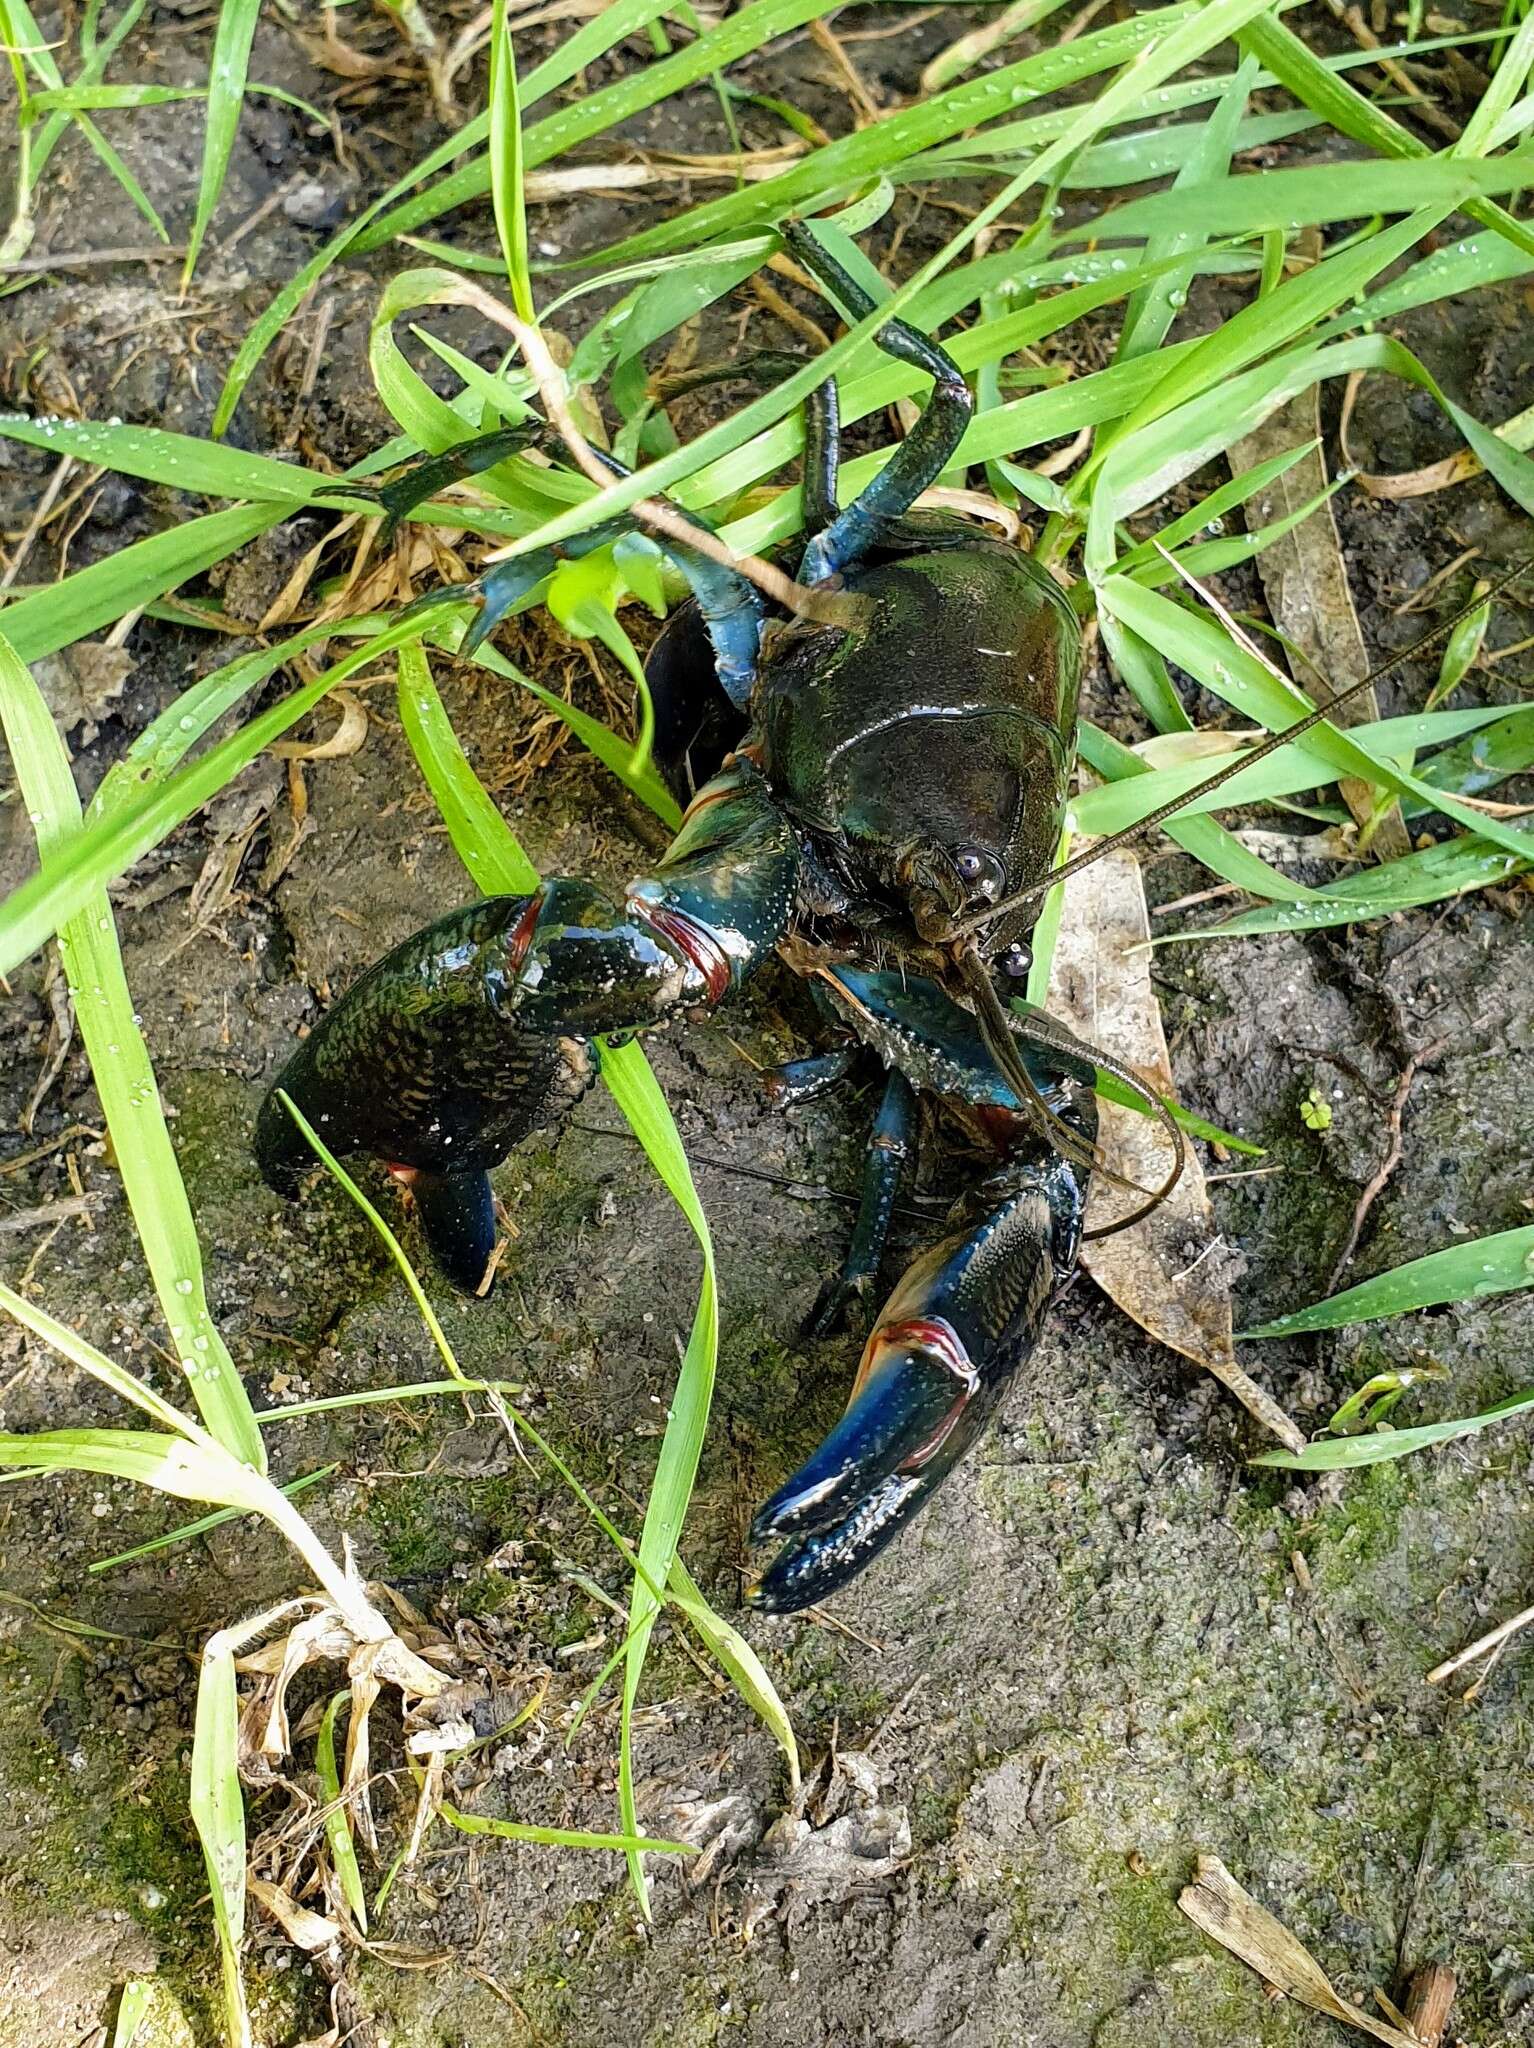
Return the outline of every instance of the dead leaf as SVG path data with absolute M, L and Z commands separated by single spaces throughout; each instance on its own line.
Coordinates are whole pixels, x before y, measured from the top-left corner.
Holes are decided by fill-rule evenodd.
M 282 1927 L 294 1944 L 307 1953 L 314 1954 L 334 1946 L 341 1940 L 343 1931 L 339 1922 L 303 1906 L 281 1887 L 253 1875 L 247 1879 L 251 1893 Z
M 1274 622 L 1306 658 L 1304 672 L 1294 678 L 1320 706 L 1368 675 L 1371 666 L 1354 607 L 1330 501 L 1256 556 L 1256 565 Z M 1249 524 L 1266 524 L 1297 509 L 1325 490 L 1328 480 L 1320 445 L 1319 391 L 1315 388 L 1291 401 L 1229 449 L 1229 464 L 1237 475 L 1308 440 L 1313 443 L 1301 459 L 1262 491 L 1249 507 Z M 1381 860 L 1400 858 L 1412 849 L 1397 805 L 1392 805 L 1374 827 L 1371 844 Z M 1378 793 L 1363 780 L 1344 778 L 1339 785 L 1344 800 L 1361 829 L 1374 817 Z M 1378 718 L 1380 710 L 1374 690 L 1362 691 L 1338 709 L 1336 723 L 1347 727 Z
M 1303 1450 L 1306 1440 L 1292 1420 L 1238 1365 L 1234 1356 L 1229 1252 L 1215 1231 L 1201 1164 L 1191 1148 L 1182 1177 L 1170 1196 L 1142 1224 L 1084 1245 L 1081 1263 L 1114 1302 L 1150 1335 L 1213 1374 L 1270 1432 L 1291 1449 Z M 1149 926 L 1140 871 L 1133 854 L 1120 850 L 1079 871 L 1065 883 L 1065 907 L 1052 972 L 1049 1009 L 1083 1038 L 1129 1064 L 1168 1097 L 1174 1090 L 1160 1010 L 1150 979 Z M 1167 1138 L 1154 1119 L 1111 1103 L 1099 1102 L 1099 1149 L 1110 1169 L 1144 1189 L 1157 1188 L 1169 1166 Z M 1088 1200 L 1087 1227 L 1099 1227 L 1123 1212 L 1129 1198 L 1099 1175 Z
M 354 694 L 342 688 L 330 692 L 329 702 L 340 708 L 342 717 L 334 732 L 326 740 L 307 742 L 274 741 L 268 749 L 269 754 L 284 760 L 312 761 L 345 758 L 358 752 L 366 739 L 368 724 L 366 708 Z
M 1218 1857 L 1199 1856 L 1195 1881 L 1180 1893 L 1179 1906 L 1198 1928 L 1246 1963 L 1278 1991 L 1331 2018 L 1361 2031 L 1392 2048 L 1422 2048 L 1418 2037 L 1394 2028 L 1341 1998 L 1315 1960 L 1290 1931 L 1237 1883 Z
M 1264 730 L 1251 728 L 1220 731 L 1200 728 L 1192 731 L 1157 734 L 1135 745 L 1132 751 L 1152 768 L 1161 769 L 1228 755 L 1259 744 L 1269 736 Z
M 97 736 L 101 720 L 110 714 L 108 708 L 120 697 L 136 663 L 123 649 L 91 641 L 80 641 L 32 664 L 33 674 L 60 729 L 67 734 L 81 727 L 79 738 L 82 745 L 89 745 Z

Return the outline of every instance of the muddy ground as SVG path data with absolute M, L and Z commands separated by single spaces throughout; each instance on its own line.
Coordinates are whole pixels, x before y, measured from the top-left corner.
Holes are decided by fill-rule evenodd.
M 785 1794 L 777 1753 L 746 1710 L 660 1635 L 637 1744 L 647 1826 L 718 1843 L 702 1885 L 655 1867 L 653 1925 L 642 1927 L 617 1859 L 435 1835 L 374 1931 L 424 1967 L 353 1958 L 348 2019 L 398 2048 L 590 2043 L 1319 2044 L 1342 2037 L 1203 1942 L 1175 1906 L 1199 1850 L 1216 1852 L 1361 2001 L 1431 1956 L 1460 1973 L 1459 2033 L 1480 2048 L 1534 2040 L 1534 1730 L 1527 1706 L 1534 1633 L 1513 1642 L 1472 1703 L 1422 1682 L 1433 1663 L 1527 1601 L 1534 1563 L 1527 1428 L 1516 1426 L 1347 1480 L 1297 1483 L 1249 1469 L 1254 1429 L 1216 1387 L 1149 1342 L 1084 1279 L 1063 1300 L 1002 1421 L 914 1529 L 836 1605 L 845 1627 L 741 1619 L 785 1695 L 812 1766 L 834 1749 L 867 1757 L 815 1879 L 786 1888 L 756 1845 Z M 260 1185 L 247 1143 L 257 1102 L 302 1024 L 384 947 L 467 893 L 381 690 L 359 753 L 308 767 L 306 836 L 277 876 L 292 820 L 283 768 L 262 762 L 114 891 L 129 971 L 203 1236 L 215 1311 L 258 1402 L 433 1377 L 435 1357 L 381 1248 L 333 1189 L 286 1208 Z M 155 2041 L 214 2038 L 213 1973 L 202 1869 L 184 1807 L 195 1653 L 209 1632 L 292 1587 L 278 1541 L 242 1524 L 100 1577 L 87 1568 L 179 1519 L 144 1493 L 77 1480 L 0 1488 L 0 2044 L 52 2048 L 92 2039 L 125 1976 L 160 1972 Z M 1180 1093 L 1208 1116 L 1268 1147 L 1268 1175 L 1213 1187 L 1245 1323 L 1315 1298 L 1386 1142 L 1386 1109 L 1404 1060 L 1442 1038 L 1406 1109 L 1402 1163 L 1364 1230 L 1355 1277 L 1465 1236 L 1528 1222 L 1534 1104 L 1529 896 L 1509 891 L 1336 933 L 1165 948 L 1157 967 Z M 479 1756 L 460 1793 L 483 1812 L 591 1828 L 613 1825 L 616 1714 L 605 1704 L 565 1748 L 570 1709 L 609 1651 L 622 1577 L 571 1496 L 521 1463 L 487 1417 L 401 1404 L 308 1421 L 274 1446 L 281 1477 L 338 1464 L 307 1504 L 317 1527 L 448 1630 L 492 1680 L 499 1719 L 542 1697 L 526 1725 Z M 845 1209 L 739 1176 L 738 1165 L 841 1191 L 854 1184 L 868 1090 L 781 1118 L 764 1107 L 750 1065 L 807 1049 L 815 1026 L 800 988 L 773 971 L 740 1011 L 654 1047 L 713 1224 L 726 1309 L 716 1405 L 684 1551 L 714 1600 L 734 1609 L 748 1516 L 839 1412 L 855 1345 L 794 1334 L 847 1231 Z M 348 163 L 279 101 L 249 104 L 198 288 L 181 303 L 171 262 L 62 266 L 0 308 L 3 402 L 201 430 L 233 344 L 323 231 L 435 138 L 416 76 L 342 82 L 270 12 L 251 74 L 338 110 Z M 497 1177 L 518 1229 L 492 1302 L 441 1307 L 465 1366 L 525 1382 L 529 1409 L 610 1509 L 636 1528 L 697 1279 L 693 1242 L 600 1094 L 559 1142 L 529 1144 Z M 77 1046 L 21 1132 L 55 1026 L 39 962 L 0 1001 L 0 1122 L 14 1167 L 0 1166 L 0 1271 L 168 1389 L 173 1371 Z M 1414 1418 L 1463 1412 L 1534 1384 L 1534 1318 L 1517 1295 L 1250 1354 L 1277 1396 L 1309 1428 L 1378 1367 L 1431 1360 L 1450 1377 L 1418 1398 Z M 533 717 L 507 687 L 451 670 L 439 678 L 457 726 L 541 867 L 621 878 L 646 856 L 608 777 L 572 747 L 521 788 Z M 389 430 L 366 376 L 365 323 L 387 263 L 335 273 L 252 389 L 234 439 L 355 460 Z M 1469 545 L 1507 559 L 1529 538 L 1495 492 L 1475 486 L 1397 506 L 1338 500 L 1349 573 L 1370 648 L 1391 652 L 1418 629 L 1393 608 Z M 1534 399 L 1534 303 L 1521 283 L 1411 319 L 1401 329 L 1457 397 L 1497 421 Z M 136 625 L 126 686 L 72 733 L 82 792 L 158 709 L 230 650 L 169 625 Z M 143 224 L 73 139 L 52 166 L 34 248 L 60 255 L 143 245 Z M 200 125 L 174 105 L 119 119 L 112 131 L 179 235 L 191 217 Z M 115 1420 L 65 1366 L 0 1332 L 0 1418 L 7 1429 Z M 323 1977 L 253 1913 L 251 1964 L 261 2039 L 296 2040 L 329 2024 Z M 1352 424 L 1355 461 L 1400 470 L 1450 452 L 1454 441 L 1416 397 L 1377 381 Z M 869 8 L 841 24 L 903 33 L 849 46 L 874 93 L 892 100 L 960 21 Z M 211 14 L 177 2 L 153 8 L 118 76 L 180 81 L 204 74 Z M 77 567 L 188 512 L 169 493 L 108 479 L 68 548 Z M 824 52 L 800 35 L 745 73 L 844 128 L 846 96 Z M 301 527 L 249 550 L 219 587 L 226 610 L 253 624 L 316 529 Z M 538 238 L 589 247 L 650 215 L 628 195 L 536 218 Z M 633 125 L 635 140 L 724 149 L 717 100 L 705 90 Z M 51 465 L 0 443 L 0 490 L 12 549 Z M 1162 843 L 1144 862 L 1152 904 L 1172 903 L 1208 879 Z M 14 801 L 0 808 L 0 874 L 27 872 L 30 835 Z M 525 656 L 589 694 L 584 661 L 547 635 Z M 1386 710 L 1420 704 L 1432 666 L 1415 662 L 1384 686 Z M 1474 690 L 1511 702 L 1528 689 L 1522 660 L 1476 677 Z M 68 518 L 42 535 L 19 580 L 53 574 Z M 37 1226 L 24 1213 L 79 1189 L 89 1213 Z M 386 1856 L 409 1812 L 404 1792 L 380 1788 Z M 1093 713 L 1129 732 L 1121 698 L 1098 676 Z M 902 197 L 910 249 L 945 230 Z M 387 29 L 343 9 L 347 35 L 386 51 Z M 487 210 L 451 222 L 459 240 L 490 247 Z M 1315 1085 L 1335 1112 L 1323 1135 L 1298 1114 Z M 1529 613 L 1505 606 L 1492 639 L 1522 638 Z M 323 317 L 323 367 L 305 396 L 304 365 Z M 115 1634 L 65 1635 L 39 1609 Z M 458 340 L 492 360 L 491 335 L 459 325 Z M 794 344 L 758 309 L 753 338 Z

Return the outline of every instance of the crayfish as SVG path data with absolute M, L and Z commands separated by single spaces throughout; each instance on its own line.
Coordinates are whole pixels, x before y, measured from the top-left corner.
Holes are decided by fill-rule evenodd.
M 876 331 L 879 347 L 934 379 L 925 409 L 886 465 L 848 505 L 838 508 L 839 422 L 833 379 L 806 401 L 801 588 L 835 601 L 783 617 L 727 559 L 661 538 L 693 593 L 668 619 L 645 665 L 656 721 L 655 763 L 687 809 L 667 854 L 618 898 L 580 878 L 551 877 L 530 893 L 485 899 L 431 923 L 367 971 L 292 1055 L 277 1083 L 338 1153 L 370 1152 L 408 1186 L 436 1262 L 463 1289 L 479 1285 L 495 1240 L 490 1172 L 527 1133 L 565 1118 L 599 1071 L 599 1041 L 727 1002 L 774 956 L 809 980 L 841 1046 L 778 1070 L 770 1085 L 783 1103 L 833 1084 L 865 1048 L 887 1069 L 847 1263 L 814 1312 L 819 1330 L 832 1329 L 874 1282 L 924 1102 L 983 1159 L 941 1242 L 914 1260 L 873 1321 L 843 1419 L 754 1517 L 752 1540 L 779 1546 L 747 1597 L 771 1613 L 801 1609 L 843 1586 L 900 1531 L 969 1449 L 1036 1344 L 1053 1295 L 1076 1267 L 1096 1149 L 1095 1082 L 1116 1074 L 1161 1118 L 1177 1154 L 1158 1201 L 1181 1169 L 1181 1140 L 1165 1104 L 1114 1060 L 1020 1001 L 1033 931 L 1052 873 L 1074 767 L 1083 628 L 1065 590 L 1029 554 L 950 513 L 911 510 L 954 458 L 973 410 L 964 379 L 939 345 L 895 319 Z M 255 1145 L 267 1181 L 290 1196 L 313 1158 L 273 1088 L 262 1108 Z M 525 552 L 485 573 L 469 649 L 555 566 L 550 550 Z M 847 314 L 867 318 L 874 303 L 803 224 L 787 224 L 784 241 Z M 548 429 L 539 420 L 491 437 L 497 460 Z M 614 537 L 600 526 L 566 545 L 573 554 Z

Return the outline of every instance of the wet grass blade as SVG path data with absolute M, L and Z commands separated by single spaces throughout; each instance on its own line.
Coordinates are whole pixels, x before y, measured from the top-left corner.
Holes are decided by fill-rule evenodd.
M 1364 1467 L 1404 1457 L 1416 1451 L 1453 1440 L 1534 1410 L 1534 1391 L 1515 1395 L 1478 1414 L 1415 1427 L 1383 1429 L 1361 1435 L 1318 1441 L 1299 1453 L 1283 1451 L 1265 1453 L 1249 1461 L 1255 1464 L 1304 1471 L 1329 1471 Z
M 489 162 L 494 216 L 505 261 L 514 309 L 522 320 L 531 324 L 536 318 L 529 269 L 529 249 L 525 203 L 522 125 L 514 46 L 506 18 L 506 0 L 495 0 L 490 41 L 489 114 Z
M 1383 1319 L 1417 1309 L 1492 1296 L 1534 1285 L 1534 1226 L 1527 1226 L 1460 1243 L 1401 1265 L 1309 1307 L 1279 1317 L 1240 1334 L 1243 1339 L 1291 1336 Z
M 260 9 L 260 0 L 221 0 L 209 74 L 204 143 L 197 202 L 181 279 L 183 295 L 189 287 L 208 228 L 216 210 L 237 132 L 246 87 L 248 60 Z
M 25 596 L 0 611 L 0 628 L 21 660 L 29 663 L 71 644 L 170 591 L 224 559 L 287 516 L 287 505 L 239 506 L 187 521 L 103 558 L 49 588 Z
M 239 1711 L 232 1643 L 222 1631 L 210 1639 L 203 1653 L 197 1698 L 191 1768 L 190 1806 L 207 1869 L 220 1951 L 228 2048 L 249 2048 L 251 2037 L 240 1963 L 244 1926 L 246 1875 L 246 1830 L 237 1759 Z
M 340 1890 L 359 1934 L 366 1935 L 368 1928 L 366 1897 L 342 1791 L 336 1752 L 335 1732 L 339 1709 L 350 1700 L 350 1690 L 342 1690 L 331 1697 L 322 1720 L 316 1742 L 316 1772 L 325 1809 L 323 1827 Z
M 83 464 L 99 466 L 182 491 L 293 508 L 325 495 L 347 509 L 369 509 L 366 499 L 349 497 L 343 480 L 297 464 L 225 446 L 204 439 L 159 428 L 94 421 L 0 413 L 0 436 L 57 456 L 70 455 Z
M 140 2027 L 149 2010 L 154 1991 L 152 1980 L 132 1979 L 123 1985 L 114 2022 L 111 2048 L 132 2048 Z
M 134 794 L 72 839 L 46 871 L 20 886 L 0 909 L 0 974 L 6 972 L 47 940 L 60 923 L 223 788 L 246 765 L 356 670 L 421 634 L 419 619 L 398 618 L 311 681 L 250 721 L 167 780 L 147 782 Z M 332 637 L 346 631 L 348 621 L 328 628 Z
M 538 887 L 541 877 L 470 766 L 437 692 L 423 648 L 417 643 L 400 648 L 397 658 L 397 706 L 406 738 L 447 827 L 450 838 L 476 887 L 485 895 L 529 893 Z
M 178 1360 L 209 1431 L 228 1451 L 260 1473 L 265 1471 L 264 1449 L 246 1391 L 208 1308 L 197 1231 L 163 1113 L 152 1064 L 134 1012 L 108 897 L 103 889 L 58 929 L 59 951 L 129 1205 Z M 33 820 L 44 870 L 59 847 L 81 825 L 81 811 L 66 752 L 38 686 L 0 637 L 0 712 L 23 800 Z
M 242 341 L 220 391 L 211 428 L 214 438 L 221 438 L 250 379 L 268 349 L 316 283 L 344 254 L 361 245 L 368 228 L 391 219 L 400 202 L 421 183 L 483 141 L 488 133 L 488 114 L 473 118 L 334 236 L 282 287 Z M 615 44 L 663 12 L 665 0 L 614 0 L 572 35 L 523 82 L 523 99 L 529 105 L 572 77 Z M 398 227 L 390 224 L 381 239 L 390 240 Z

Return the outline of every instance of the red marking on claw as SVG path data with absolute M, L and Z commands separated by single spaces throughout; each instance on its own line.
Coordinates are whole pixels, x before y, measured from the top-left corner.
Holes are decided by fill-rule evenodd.
M 508 966 L 513 973 L 519 970 L 530 948 L 543 907 L 544 891 L 540 888 L 531 895 L 527 907 L 506 936 Z
M 979 1377 L 965 1347 L 952 1326 L 945 1319 L 920 1317 L 891 1322 L 878 1327 L 869 1338 L 854 1384 L 852 1400 L 856 1400 L 881 1361 L 891 1350 L 919 1352 L 927 1361 L 950 1374 L 958 1385 L 954 1401 L 931 1435 L 909 1453 L 897 1469 L 904 1474 L 917 1473 L 937 1453 L 953 1431 L 975 1391 Z
M 897 1347 L 919 1350 L 932 1356 L 969 1390 L 975 1382 L 976 1372 L 967 1350 L 950 1323 L 940 1318 L 913 1318 L 883 1325 L 874 1333 L 873 1344 L 879 1351 Z
M 630 898 L 628 909 L 676 946 L 703 977 L 709 1002 L 717 1003 L 728 993 L 732 980 L 731 964 L 715 933 L 703 922 L 674 907 Z

